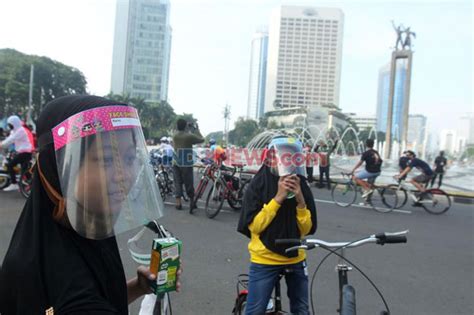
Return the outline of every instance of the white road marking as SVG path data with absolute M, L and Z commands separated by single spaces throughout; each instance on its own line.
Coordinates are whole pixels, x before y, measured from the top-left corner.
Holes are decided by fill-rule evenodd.
M 348 207 L 355 207 L 371 209 L 373 208 L 371 206 L 355 204 L 355 203 Z M 394 208 L 393 212 L 397 212 L 406 214 L 410 214 L 413 212 L 411 211 L 395 209 Z M 313 200 L 317 202 L 326 203 L 335 204 L 335 202 L 333 201 L 317 199 L 315 199 Z

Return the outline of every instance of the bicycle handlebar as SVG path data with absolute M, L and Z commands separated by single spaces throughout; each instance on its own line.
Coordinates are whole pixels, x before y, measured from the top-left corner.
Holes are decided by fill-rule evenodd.
M 285 252 L 293 251 L 299 249 L 309 250 L 318 247 L 323 247 L 331 249 L 352 248 L 361 246 L 370 243 L 375 243 L 381 245 L 387 244 L 402 243 L 406 243 L 407 241 L 406 235 L 410 230 L 401 231 L 390 233 L 388 232 L 375 234 L 368 237 L 364 239 L 353 242 L 328 242 L 323 240 L 317 239 L 277 239 L 274 244 L 287 244 L 291 245 L 296 244 L 296 245 L 286 249 Z

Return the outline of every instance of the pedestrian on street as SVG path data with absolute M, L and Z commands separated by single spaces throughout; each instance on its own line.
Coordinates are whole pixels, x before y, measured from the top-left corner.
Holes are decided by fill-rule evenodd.
M 443 177 L 445 173 L 446 169 L 447 163 L 448 162 L 444 155 L 444 151 L 439 151 L 439 156 L 435 158 L 433 169 L 434 167 L 434 174 L 432 179 L 431 180 L 431 187 L 433 187 L 437 177 L 439 177 L 438 186 L 438 188 L 440 188 L 442 184 Z
M 324 142 L 316 146 L 314 152 L 318 153 L 319 161 L 319 183 L 318 188 L 324 188 L 324 183 L 323 176 L 327 177 L 326 178 L 326 185 L 328 190 L 332 189 L 331 188 L 330 171 L 330 157 L 336 148 L 338 143 L 338 138 L 330 149 L 328 149 L 328 145 Z
M 193 145 L 201 143 L 205 141 L 199 130 L 197 123 L 188 122 L 183 119 L 178 119 L 177 124 L 177 130 L 173 137 L 174 149 L 176 157 L 173 161 L 173 170 L 176 202 L 175 206 L 177 210 L 182 210 L 183 184 L 185 187 L 186 193 L 190 201 L 190 210 L 197 208 L 194 198 L 194 183 L 193 168 L 194 164 Z

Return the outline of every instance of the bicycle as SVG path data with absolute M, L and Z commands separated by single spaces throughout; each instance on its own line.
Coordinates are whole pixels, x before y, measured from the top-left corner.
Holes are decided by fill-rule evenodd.
M 156 221 L 150 221 L 134 236 L 128 240 L 127 245 L 131 254 L 133 260 L 139 264 L 149 266 L 151 257 L 151 248 L 145 246 L 151 245 L 148 243 L 144 244 L 144 246 L 138 246 L 140 240 L 147 231 L 150 231 L 155 234 L 156 238 L 168 238 L 173 237 L 172 234 Z M 162 293 L 157 295 L 154 303 L 153 310 L 153 315 L 172 315 L 172 311 L 171 300 L 169 293 Z M 152 287 L 152 283 L 150 280 L 150 287 Z
M 32 169 L 35 162 L 34 156 L 29 162 L 22 163 L 21 167 L 15 166 L 14 169 L 20 192 L 24 198 L 28 198 L 31 193 L 32 183 L 33 177 L 33 173 Z M 7 164 L 14 158 L 14 152 L 9 152 L 3 160 L 3 164 L 0 170 L 0 190 L 1 190 L 7 187 L 11 184 L 11 178 L 7 168 Z
M 158 149 L 155 149 L 150 152 L 150 163 L 153 167 L 155 175 L 155 179 L 158 185 L 161 196 L 164 201 L 168 195 L 173 195 L 174 191 L 174 186 L 173 173 L 171 169 L 171 166 L 167 166 L 163 165 L 163 160 L 161 155 Z
M 205 206 L 206 215 L 210 218 L 215 218 L 222 208 L 225 200 L 227 200 L 229 206 L 235 210 L 240 210 L 242 206 L 242 201 L 245 190 L 249 180 L 242 180 L 241 175 L 242 171 L 242 167 L 229 167 L 221 165 L 214 175 L 214 182 L 208 193 Z M 239 177 L 234 176 L 239 169 Z M 228 173 L 223 173 L 222 171 L 226 172 Z
M 316 314 L 314 306 L 313 293 L 313 286 L 317 272 L 324 261 L 332 254 L 339 256 L 339 261 L 335 267 L 338 273 L 339 293 L 339 305 L 337 311 L 340 315 L 356 315 L 356 304 L 355 291 L 354 287 L 349 284 L 348 277 L 348 272 L 352 270 L 352 266 L 356 269 L 367 279 L 377 292 L 381 298 L 384 304 L 386 310 L 381 313 L 389 315 L 390 311 L 387 302 L 378 288 L 355 264 L 345 257 L 345 250 L 348 248 L 355 248 L 366 244 L 373 243 L 380 245 L 399 243 L 407 243 L 406 235 L 409 230 L 392 233 L 379 233 L 355 241 L 347 242 L 328 242 L 318 239 L 282 239 L 276 240 L 277 244 L 295 245 L 285 250 L 288 252 L 300 249 L 309 250 L 320 247 L 330 252 L 325 256 L 317 267 L 313 274 L 310 287 L 310 293 L 312 313 Z
M 428 189 L 423 193 L 416 190 L 412 190 L 405 185 L 405 179 L 397 179 L 398 184 L 393 184 L 389 185 L 384 189 L 394 191 L 397 195 L 397 203 L 395 204 L 395 208 L 398 209 L 402 208 L 406 204 L 408 200 L 408 196 L 413 199 L 414 203 L 421 206 L 426 211 L 431 214 L 436 214 L 438 215 L 447 212 L 450 208 L 451 204 L 451 200 L 448 194 L 444 191 L 438 188 Z M 418 192 L 418 196 L 416 195 Z
M 356 200 L 358 192 L 361 188 L 353 181 L 351 173 L 340 172 L 343 177 L 348 179 L 344 181 L 336 183 L 333 187 L 331 193 L 332 199 L 338 206 L 345 207 L 351 206 Z M 398 197 L 396 193 L 390 190 L 387 190 L 383 187 L 374 185 L 373 183 L 370 183 L 373 191 L 364 198 L 371 207 L 378 212 L 385 213 L 393 211 L 397 202 Z
M 210 181 L 214 181 L 215 177 L 214 173 L 215 173 L 217 169 L 217 165 L 211 160 L 206 159 L 202 159 L 201 162 L 203 162 L 205 166 L 204 168 L 198 171 L 202 174 L 199 182 L 194 194 L 194 204 L 197 205 L 197 201 L 202 197 L 206 189 L 209 182 Z M 194 212 L 195 208 L 190 208 L 190 213 L 192 214 Z
M 240 274 L 237 278 L 237 295 L 232 312 L 233 315 L 241 315 L 245 314 L 246 304 L 248 292 L 248 274 Z M 289 270 L 285 270 L 279 273 L 278 279 L 275 284 L 273 294 L 267 304 L 266 310 L 265 314 L 272 314 L 274 315 L 287 314 L 287 312 L 284 312 L 282 308 L 281 298 L 281 287 L 280 282 L 283 277 Z

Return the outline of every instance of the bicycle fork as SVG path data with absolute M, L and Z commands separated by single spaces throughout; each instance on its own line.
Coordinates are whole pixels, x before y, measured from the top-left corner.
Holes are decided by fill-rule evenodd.
M 345 257 L 345 250 L 343 247 L 340 251 L 342 257 L 339 256 L 339 261 L 336 267 L 336 271 L 338 272 L 339 288 L 339 307 L 337 310 L 338 313 L 341 313 L 341 309 L 343 309 L 343 302 L 346 301 L 354 301 L 354 304 L 349 307 L 353 309 L 353 314 L 356 314 L 355 303 L 355 298 L 343 298 L 344 295 L 355 295 L 354 289 L 350 286 L 348 286 L 348 272 L 352 271 L 352 267 L 342 258 Z M 344 308 L 347 309 L 347 304 Z

